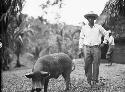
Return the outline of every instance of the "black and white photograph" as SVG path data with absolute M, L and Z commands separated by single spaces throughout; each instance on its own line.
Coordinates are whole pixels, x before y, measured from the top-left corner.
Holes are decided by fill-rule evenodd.
M 0 48 L 1 82 L 1 92 L 125 92 L 125 0 L 0 0 Z

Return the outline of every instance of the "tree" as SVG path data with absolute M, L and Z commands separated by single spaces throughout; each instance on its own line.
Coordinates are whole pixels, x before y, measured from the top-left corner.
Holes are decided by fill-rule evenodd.
M 115 39 L 116 40 L 114 41 L 119 43 L 120 42 L 119 37 L 120 39 L 120 34 L 124 34 L 123 33 L 125 34 L 125 31 L 122 30 L 125 29 L 125 0 L 109 0 L 106 4 L 104 8 L 104 9 L 101 14 L 96 21 L 96 23 L 101 24 L 106 30 L 110 30 L 109 29 L 114 32 Z M 102 50 L 102 58 L 106 53 L 107 47 L 105 46 Z M 124 40 L 125 42 L 125 39 Z
M 106 4 L 104 8 L 104 9 L 101 14 L 96 21 L 96 23 L 103 25 L 105 28 L 107 27 L 113 30 L 113 32 L 115 28 L 116 29 L 117 24 L 118 26 L 118 21 L 121 21 L 122 23 L 123 24 L 124 23 L 125 24 L 125 21 L 122 20 L 125 18 L 125 1 L 123 0 L 109 0 Z M 124 26 L 125 25 L 120 25 L 120 26 Z
M 9 40 L 10 36 L 11 38 L 10 33 L 14 33 L 14 31 L 12 30 L 8 30 L 8 26 L 12 23 L 14 22 L 13 26 L 16 28 L 16 26 L 19 27 L 19 25 L 20 25 L 22 21 L 21 17 L 21 13 L 23 6 L 24 0 L 0 0 L 0 10 L 1 8 L 0 12 L 1 10 L 0 15 L 0 29 L 2 33 L 1 32 L 0 38 L 3 44 L 3 47 L 1 49 L 1 55 L 2 53 L 1 57 L 0 57 L 4 64 L 5 63 L 6 63 L 8 59 L 8 58 L 5 53 L 8 47 L 9 48 L 10 48 L 10 44 Z M 9 67 L 3 67 L 6 69 Z M 16 34 L 17 36 L 19 35 L 17 34 Z M 17 25 L 14 25 L 15 24 Z

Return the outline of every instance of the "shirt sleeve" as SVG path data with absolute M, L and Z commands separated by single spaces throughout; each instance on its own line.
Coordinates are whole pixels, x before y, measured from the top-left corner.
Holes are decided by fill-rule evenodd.
M 80 33 L 79 42 L 79 48 L 82 48 L 83 46 L 84 34 L 84 30 L 83 26 Z
M 114 38 L 113 36 L 112 44 L 115 45 Z
M 107 44 L 106 43 L 108 42 L 109 38 L 109 34 L 100 24 L 99 28 L 101 33 L 104 37 L 104 39 L 103 43 Z
M 112 42 L 109 42 L 110 45 L 114 45 L 114 39 L 111 35 L 110 40 Z

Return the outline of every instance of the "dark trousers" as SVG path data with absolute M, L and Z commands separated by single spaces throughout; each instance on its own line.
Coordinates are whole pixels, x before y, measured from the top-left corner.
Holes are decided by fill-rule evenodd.
M 112 59 L 114 50 L 114 45 L 109 45 L 109 46 L 108 50 L 106 54 L 106 58 L 108 61 L 108 63 L 112 63 Z
M 83 48 L 84 54 L 85 68 L 85 74 L 87 78 L 87 81 L 97 81 L 98 82 L 99 68 L 101 56 L 101 50 L 99 46 L 84 46 Z

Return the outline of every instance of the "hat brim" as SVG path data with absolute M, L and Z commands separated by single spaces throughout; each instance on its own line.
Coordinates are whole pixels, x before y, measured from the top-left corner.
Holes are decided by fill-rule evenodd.
M 96 14 L 88 14 L 84 15 L 85 18 L 94 17 L 92 18 L 97 18 L 99 16 Z

